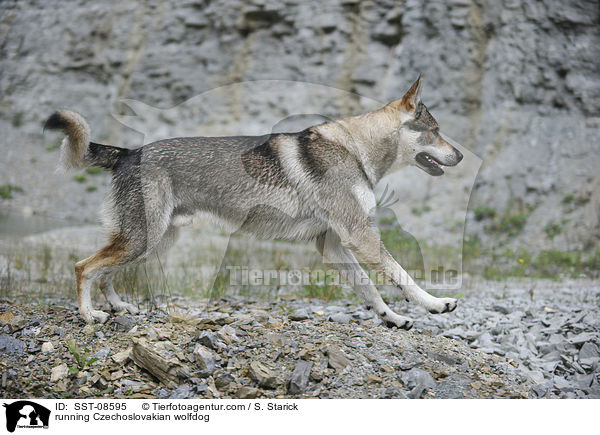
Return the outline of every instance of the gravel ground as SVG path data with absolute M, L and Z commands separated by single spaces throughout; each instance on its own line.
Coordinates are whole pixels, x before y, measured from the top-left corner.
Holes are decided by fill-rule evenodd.
M 242 398 L 266 397 L 373 398 L 437 398 L 529 397 L 531 383 L 503 358 L 474 350 L 462 343 L 436 335 L 430 331 L 410 332 L 391 330 L 377 324 L 371 313 L 341 301 L 326 306 L 319 301 L 285 299 L 270 303 L 236 298 L 209 303 L 173 297 L 160 310 L 135 316 L 119 314 L 103 325 L 84 326 L 71 302 L 56 301 L 43 309 L 9 304 L 6 300 L 1 307 L 4 326 L 0 342 L 4 352 L 2 364 L 4 393 L 8 397 L 156 397 L 160 398 L 217 397 Z M 69 343 L 76 343 L 78 350 L 69 349 Z M 76 362 L 75 351 L 80 355 L 80 363 Z
M 378 318 L 354 300 L 323 301 L 284 294 L 270 298 L 253 294 L 212 301 L 189 296 L 159 294 L 157 307 L 148 312 L 149 303 L 139 296 L 140 315 L 115 313 L 105 325 L 86 326 L 79 316 L 73 293 L 72 265 L 75 258 L 82 258 L 100 245 L 103 234 L 96 226 L 56 230 L 4 243 L 0 259 L 0 386 L 5 397 L 305 397 L 338 398 L 395 397 L 453 398 L 471 397 L 600 398 L 600 283 L 588 279 L 483 281 L 466 275 L 457 311 L 442 315 L 430 315 L 421 308 L 401 301 L 390 303 L 395 310 L 416 320 L 412 331 L 387 330 Z M 180 266 L 185 258 L 199 265 L 209 265 L 227 249 L 228 239 L 203 227 L 187 232 L 171 251 L 165 266 L 168 274 L 194 274 L 197 270 Z M 274 248 L 285 264 L 300 268 L 314 249 L 297 243 L 262 246 L 256 242 L 235 247 L 256 257 L 271 257 Z M 32 255 L 21 257 L 21 250 Z
M 344 299 L 331 302 L 290 297 L 269 301 L 235 297 L 215 301 L 197 300 L 173 296 L 155 310 L 134 316 L 118 312 L 104 325 L 87 326 L 80 320 L 72 299 L 49 299 L 46 306 L 27 306 L 3 299 L 0 304 L 0 336 L 2 389 L 6 397 L 148 397 L 168 398 L 209 397 L 249 398 L 261 397 L 380 398 L 537 398 L 600 398 L 600 368 L 598 307 L 599 299 L 597 284 L 589 281 L 574 281 L 566 283 L 517 281 L 502 285 L 482 281 L 475 290 L 467 290 L 457 311 L 449 315 L 433 316 L 399 302 L 395 309 L 417 318 L 415 328 L 408 332 L 386 329 L 372 313 Z M 73 353 L 82 355 L 78 364 Z M 79 349 L 69 350 L 69 342 Z
M 509 279 L 503 282 L 481 281 L 468 284 L 458 309 L 450 316 L 428 316 L 421 319 L 421 326 L 437 334 L 453 338 L 485 353 L 499 355 L 516 364 L 521 372 L 534 384 L 532 391 L 534 397 L 582 398 L 587 397 L 600 398 L 600 313 L 600 285 L 598 281 L 565 279 L 561 281 Z M 419 309 L 411 306 L 406 313 L 415 316 Z

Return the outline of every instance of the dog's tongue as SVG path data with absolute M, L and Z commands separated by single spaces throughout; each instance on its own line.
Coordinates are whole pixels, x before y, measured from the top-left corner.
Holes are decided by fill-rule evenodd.
M 440 167 L 440 164 L 434 159 L 430 156 L 428 156 L 428 161 L 434 164 L 439 167 Z

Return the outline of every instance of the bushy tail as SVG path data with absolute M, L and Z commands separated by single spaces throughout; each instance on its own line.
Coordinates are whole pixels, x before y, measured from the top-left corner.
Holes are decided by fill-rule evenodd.
M 66 170 L 74 168 L 76 169 L 88 167 L 89 165 L 84 158 L 90 142 L 90 127 L 82 115 L 72 111 L 63 109 L 55 112 L 49 117 L 44 126 L 44 130 L 49 129 L 53 129 L 62 130 L 66 135 L 61 144 L 60 165 L 62 169 Z
M 61 144 L 60 163 L 60 168 L 64 170 L 84 168 L 90 166 L 97 166 L 109 169 L 113 169 L 122 156 L 128 153 L 127 149 L 90 142 L 90 128 L 83 116 L 73 111 L 62 109 L 52 114 L 45 123 L 44 130 L 49 129 L 62 130 L 66 135 Z

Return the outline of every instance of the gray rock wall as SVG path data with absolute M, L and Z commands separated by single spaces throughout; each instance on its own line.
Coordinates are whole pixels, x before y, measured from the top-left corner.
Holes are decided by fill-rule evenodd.
M 399 97 L 420 72 L 425 76 L 424 100 L 448 134 L 459 141 L 483 161 L 470 202 L 471 211 L 481 204 L 491 207 L 500 215 L 526 213 L 526 227 L 509 243 L 534 249 L 551 248 L 594 248 L 600 238 L 600 177 L 596 169 L 600 163 L 600 5 L 596 0 L 492 1 L 475 0 L 429 1 L 255 1 L 29 1 L 0 2 L 0 126 L 4 140 L 0 142 L 5 159 L 0 163 L 0 184 L 9 182 L 25 187 L 24 195 L 2 202 L 2 207 L 27 207 L 61 216 L 75 215 L 93 219 L 103 188 L 80 201 L 81 186 L 52 174 L 56 155 L 42 151 L 50 139 L 39 134 L 42 120 L 57 107 L 69 107 L 84 113 L 90 120 L 95 138 L 129 146 L 141 145 L 143 138 L 108 115 L 133 113 L 120 102 L 129 98 L 160 109 L 178 108 L 164 113 L 155 110 L 138 128 L 178 136 L 183 132 L 252 133 L 271 130 L 274 121 L 293 114 L 320 113 L 330 117 L 360 112 L 377 101 L 384 102 Z M 456 204 L 467 204 L 473 179 L 456 169 L 441 183 L 411 168 L 388 181 L 403 200 L 396 210 L 403 223 L 424 236 L 463 232 L 464 213 Z M 307 91 L 304 87 L 281 86 L 255 93 L 228 84 L 265 79 L 287 80 L 319 84 L 345 91 Z M 506 235 L 483 230 L 490 222 L 474 220 L 469 212 L 467 230 L 491 241 Z M 188 99 L 223 86 L 214 106 L 190 105 Z M 550 238 L 543 229 L 553 223 L 561 224 L 562 232 Z M 409 211 L 426 203 L 432 210 L 417 217 Z

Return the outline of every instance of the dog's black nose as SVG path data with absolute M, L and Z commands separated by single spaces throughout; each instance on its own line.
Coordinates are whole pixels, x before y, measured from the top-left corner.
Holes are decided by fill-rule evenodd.
M 454 148 L 454 149 L 456 156 L 456 161 L 457 165 L 463 158 L 463 155 L 458 149 Z

